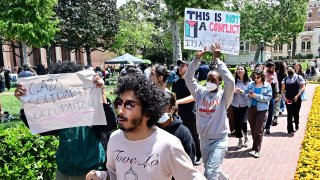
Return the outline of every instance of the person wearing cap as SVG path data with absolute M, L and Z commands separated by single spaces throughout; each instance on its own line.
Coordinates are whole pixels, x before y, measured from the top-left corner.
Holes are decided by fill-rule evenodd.
M 205 87 L 197 83 L 196 79 L 194 77 L 195 70 L 198 68 L 198 62 L 206 52 L 206 48 L 196 54 L 187 71 L 185 77 L 186 84 L 196 102 L 197 118 L 196 117 L 197 125 L 197 129 L 200 135 L 201 149 L 205 170 L 204 174 L 207 179 L 228 179 L 228 177 L 221 169 L 221 165 L 223 161 L 224 157 L 228 150 L 228 130 L 227 109 L 232 102 L 235 85 L 235 82 L 232 74 L 227 67 L 226 64 L 219 59 L 220 55 L 220 44 L 216 44 L 211 47 L 213 53 L 212 62 L 217 65 L 217 70 L 211 71 L 208 74 L 207 81 Z M 223 80 L 224 82 L 224 90 L 218 90 Z
M 24 69 L 18 74 L 18 78 L 27 77 L 34 76 L 38 75 L 36 73 L 32 68 L 30 64 L 23 64 L 22 68 Z
M 172 91 L 174 94 L 177 100 L 176 104 L 178 105 L 178 113 L 182 120 L 184 125 L 189 129 L 192 135 L 196 148 L 196 158 L 195 165 L 199 165 L 201 163 L 201 159 L 202 155 L 201 156 L 200 142 L 199 135 L 197 131 L 196 122 L 196 113 L 194 107 L 195 105 L 194 98 L 192 97 L 190 92 L 186 85 L 185 78 L 185 74 L 188 68 L 188 62 L 184 60 L 178 60 L 177 62 L 178 68 L 178 72 L 180 77 L 173 83 L 172 87 Z

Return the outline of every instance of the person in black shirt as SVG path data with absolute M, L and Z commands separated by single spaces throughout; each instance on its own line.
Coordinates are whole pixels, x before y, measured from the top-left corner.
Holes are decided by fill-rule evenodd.
M 203 61 L 202 62 L 201 60 L 200 65 L 197 70 L 198 76 L 198 80 L 199 82 L 203 80 L 207 80 L 207 76 L 210 70 L 209 66 Z
M 283 97 L 286 103 L 287 113 L 287 126 L 288 134 L 292 136 L 294 132 L 292 119 L 294 118 L 295 127 L 295 131 L 299 129 L 299 113 L 301 106 L 301 98 L 300 96 L 305 89 L 305 83 L 306 83 L 302 76 L 299 75 L 295 73 L 293 68 L 292 67 L 288 67 L 287 72 L 288 72 L 288 76 L 282 80 L 281 85 L 282 83 L 281 92 Z
M 192 97 L 190 92 L 186 85 L 184 77 L 188 67 L 188 62 L 186 61 L 178 60 L 177 64 L 178 66 L 178 72 L 180 76 L 180 78 L 175 81 L 172 86 L 172 91 L 174 94 L 177 100 L 178 109 L 178 113 L 182 120 L 184 125 L 189 129 L 192 135 L 196 148 L 196 165 L 200 164 L 200 160 L 202 156 L 201 154 L 200 145 L 199 135 L 197 131 L 196 124 L 196 112 L 194 106 L 194 98 Z

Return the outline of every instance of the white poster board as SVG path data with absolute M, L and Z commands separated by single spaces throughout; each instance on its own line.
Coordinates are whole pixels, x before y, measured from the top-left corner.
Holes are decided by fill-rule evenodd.
M 18 78 L 18 82 L 24 85 L 27 91 L 27 95 L 20 98 L 22 102 L 25 113 L 30 129 L 33 134 L 59 129 L 81 126 L 106 125 L 106 120 L 103 108 L 101 90 L 100 88 L 96 88 L 93 82 L 93 78 L 95 74 L 93 71 L 85 70 L 76 73 L 54 74 L 39 76 L 35 76 L 24 78 Z
M 199 50 L 204 50 L 205 45 L 209 50 L 213 43 L 219 43 L 221 46 L 221 52 L 227 54 L 238 55 L 240 48 L 240 14 L 238 13 L 222 11 L 211 10 L 190 8 L 185 8 L 184 34 L 184 49 Z

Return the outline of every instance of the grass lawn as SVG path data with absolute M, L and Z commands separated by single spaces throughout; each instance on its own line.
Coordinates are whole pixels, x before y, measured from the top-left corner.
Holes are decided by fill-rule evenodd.
M 20 102 L 19 100 L 15 98 L 13 94 L 5 94 L 5 93 L 0 95 L 0 101 L 2 105 L 3 111 L 7 111 L 8 112 L 12 115 L 16 117 L 20 116 L 19 115 L 19 112 L 21 107 Z

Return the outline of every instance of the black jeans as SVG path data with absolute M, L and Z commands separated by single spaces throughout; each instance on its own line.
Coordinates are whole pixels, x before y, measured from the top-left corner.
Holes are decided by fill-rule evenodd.
M 183 126 L 184 124 L 190 131 L 195 144 L 196 150 L 196 158 L 199 159 L 202 157 L 201 153 L 200 144 L 200 140 L 199 135 L 197 131 L 196 123 L 196 119 L 195 115 L 192 115 L 188 117 L 183 116 L 185 117 L 180 116 L 183 122 Z
M 287 127 L 288 133 L 294 132 L 293 131 L 293 119 L 294 117 L 294 122 L 297 127 L 299 124 L 299 114 L 301 106 L 301 100 L 300 96 L 296 102 L 295 103 L 292 99 L 292 104 L 286 104 L 287 112 Z
M 238 138 L 242 138 L 243 137 L 242 130 L 244 134 L 247 134 L 247 112 L 248 108 L 247 106 L 243 107 L 236 107 L 232 106 L 233 110 L 233 112 L 235 124 L 236 137 Z
M 273 119 L 273 114 L 275 102 L 275 100 L 276 99 L 272 98 L 269 103 L 268 114 L 267 122 L 266 123 L 265 129 L 270 129 L 271 124 Z

